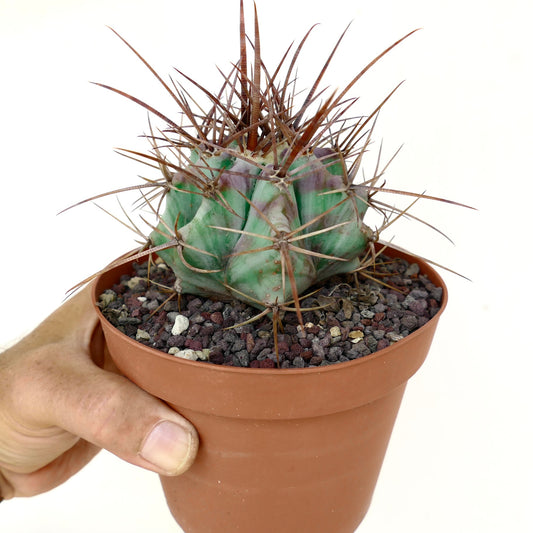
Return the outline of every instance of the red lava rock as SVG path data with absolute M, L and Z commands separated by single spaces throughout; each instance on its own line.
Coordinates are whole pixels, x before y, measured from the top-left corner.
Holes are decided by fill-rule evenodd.
M 210 320 L 214 323 L 218 325 L 222 325 L 224 321 L 223 317 L 221 312 L 217 311 L 210 314 Z
M 427 307 L 427 303 L 426 300 L 416 300 L 409 305 L 409 309 L 417 315 L 422 316 L 423 316 Z
M 301 338 L 303 339 L 299 339 L 299 344 L 304 348 L 310 348 L 312 344 L 311 340 L 310 340 L 306 338 Z
M 376 313 L 374 317 L 374 320 L 377 322 L 381 322 L 385 317 L 386 316 L 385 313 L 381 312 L 382 313 Z
M 262 368 L 275 368 L 276 366 L 275 362 L 271 359 L 270 358 L 266 358 L 266 359 L 260 361 L 259 363 L 259 367 Z
M 301 352 L 300 355 L 305 361 L 310 361 L 313 357 L 313 351 L 311 350 L 305 350 Z
M 285 358 L 285 359 L 292 363 L 294 360 L 299 354 L 296 354 L 290 351 L 283 354 Z
M 202 303 L 202 301 L 201 299 L 197 297 L 193 297 L 193 299 L 188 302 L 188 306 L 191 311 L 194 310 L 196 310 L 201 307 Z
M 323 361 L 323 358 L 319 356 L 313 356 L 309 361 L 309 365 L 319 366 Z
M 250 363 L 250 368 L 259 368 L 260 366 L 260 361 L 256 360 L 252 360 Z
M 215 331 L 215 327 L 212 325 L 205 325 L 207 326 L 202 326 L 200 330 L 200 334 L 203 336 L 211 336 Z
M 182 335 L 171 335 L 168 339 L 166 344 L 170 347 L 178 347 L 180 348 L 185 346 L 186 337 Z
M 294 343 L 296 344 L 292 344 L 289 349 L 291 353 L 295 354 L 296 355 L 300 354 L 303 350 L 302 346 L 300 344 Z
M 340 324 L 339 320 L 334 317 L 328 316 L 326 320 L 327 326 L 331 328 L 336 326 L 339 327 L 340 325 Z
M 280 342 L 278 342 L 278 349 L 279 353 L 285 353 L 289 351 L 289 345 L 284 341 Z
M 224 363 L 224 356 L 222 350 L 215 348 L 211 350 L 209 356 L 209 361 L 212 363 L 216 364 L 220 364 L 220 365 Z
M 132 295 L 134 296 L 130 296 L 125 298 L 125 302 L 128 307 L 133 309 L 137 309 L 141 307 L 141 303 L 138 299 L 137 294 Z
M 160 325 L 164 325 L 166 323 L 167 317 L 167 313 L 164 311 L 160 311 L 155 318 L 155 322 Z
M 388 340 L 386 339 L 381 339 L 380 341 L 379 339 L 377 346 L 377 350 L 380 350 L 385 348 L 389 346 L 390 344 Z
M 196 351 L 201 350 L 203 349 L 203 345 L 201 341 L 196 339 L 187 339 L 185 343 L 185 346 L 191 349 Z
M 200 324 L 193 324 L 187 331 L 187 336 L 189 337 L 193 337 L 200 334 L 202 327 Z

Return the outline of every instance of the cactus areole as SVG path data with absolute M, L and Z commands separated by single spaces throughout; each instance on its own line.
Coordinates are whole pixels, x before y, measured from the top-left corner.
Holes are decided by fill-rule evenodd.
M 321 81 L 344 35 L 340 38 L 309 91 L 303 94 L 296 90 L 295 71 L 300 52 L 311 31 L 307 33 L 291 55 L 288 50 L 273 72 L 268 71 L 262 60 L 257 12 L 253 39 L 247 38 L 241 1 L 240 36 L 240 59 L 224 78 L 219 92 L 211 92 L 178 71 L 209 105 L 200 107 L 180 83 L 167 84 L 140 54 L 119 36 L 153 74 L 177 104 L 179 119 L 172 120 L 137 98 L 112 87 L 103 86 L 139 104 L 166 123 L 165 127 L 148 135 L 152 148 L 149 153 L 123 152 L 161 170 L 162 179 L 148 181 L 139 187 L 146 203 L 157 219 L 138 256 L 157 254 L 176 274 L 176 291 L 213 298 L 242 300 L 266 313 L 278 315 L 281 310 L 294 309 L 301 316 L 299 298 L 313 285 L 335 274 L 354 272 L 372 262 L 373 249 L 378 233 L 364 224 L 363 219 L 368 207 L 376 207 L 372 199 L 382 173 L 379 169 L 367 180 L 359 180 L 362 158 L 367 150 L 377 113 L 394 91 L 369 115 L 352 117 L 351 111 L 357 99 L 349 95 L 351 89 L 370 67 L 408 36 L 403 37 L 374 59 L 342 89 L 329 94 L 320 88 Z M 378 208 L 387 218 L 398 213 L 380 204 Z

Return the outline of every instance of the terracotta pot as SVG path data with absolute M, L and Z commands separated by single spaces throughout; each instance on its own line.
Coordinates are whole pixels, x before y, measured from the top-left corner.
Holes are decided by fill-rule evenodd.
M 353 533 L 367 512 L 407 381 L 423 363 L 429 349 L 439 317 L 447 303 L 447 293 L 442 278 L 428 265 L 416 259 L 425 275 L 444 290 L 441 310 L 431 321 L 404 339 L 374 354 L 349 362 L 323 367 L 290 370 L 233 368 L 183 360 L 144 346 L 121 333 L 100 314 L 101 322 L 109 352 L 121 372 L 143 389 L 163 400 L 193 423 L 198 431 L 201 442 L 196 462 L 188 472 L 177 478 L 161 477 L 170 511 L 186 533 Z M 122 274 L 131 272 L 131 266 L 125 265 L 101 276 L 93 288 L 95 297 L 118 281 Z M 387 254 L 414 260 L 404 254 L 390 250 Z

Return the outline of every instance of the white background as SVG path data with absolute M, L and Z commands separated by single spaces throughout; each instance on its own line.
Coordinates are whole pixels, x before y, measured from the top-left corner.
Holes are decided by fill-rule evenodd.
M 451 297 L 426 364 L 409 384 L 371 508 L 358 533 L 408 532 L 457 533 L 533 532 L 530 504 L 533 500 L 531 366 L 531 264 L 527 258 L 531 228 L 530 205 L 533 44 L 529 27 L 533 12 L 527 0 L 434 0 L 316 1 L 258 0 L 265 57 L 272 69 L 291 40 L 299 40 L 312 24 L 320 22 L 303 56 L 299 73 L 311 81 L 348 21 L 354 21 L 327 78 L 333 86 L 345 81 L 391 42 L 414 28 L 423 28 L 375 68 L 353 93 L 362 95 L 358 111 L 367 112 L 401 80 L 407 80 L 381 114 L 376 140 L 383 138 L 387 155 L 405 145 L 388 172 L 388 185 L 452 198 L 479 208 L 478 212 L 432 203 L 419 206 L 416 214 L 430 220 L 454 239 L 455 245 L 412 223 L 392 228 L 395 242 L 471 277 L 472 283 L 444 271 Z M 120 0 L 0 0 L 0 220 L 2 251 L 0 266 L 0 345 L 6 345 L 28 331 L 60 304 L 68 288 L 133 246 L 133 236 L 91 204 L 56 217 L 58 211 L 87 196 L 132 183 L 143 168 L 113 153 L 113 146 L 142 147 L 136 136 L 146 131 L 146 112 L 89 82 L 100 81 L 128 90 L 170 113 L 175 112 L 161 87 L 105 25 L 112 26 L 129 39 L 163 75 L 177 66 L 213 90 L 220 86 L 215 64 L 226 70 L 238 57 L 238 1 Z M 1 533 L 180 532 L 166 508 L 157 477 L 103 452 L 84 470 L 61 487 L 39 497 L 3 502 L 0 507 Z

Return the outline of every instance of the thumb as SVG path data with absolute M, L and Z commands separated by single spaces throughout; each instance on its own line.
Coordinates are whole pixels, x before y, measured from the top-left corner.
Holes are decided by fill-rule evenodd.
M 68 355 L 64 351 L 59 358 L 69 366 L 63 369 L 57 358 L 48 381 L 39 390 L 54 390 L 41 404 L 46 406 L 49 423 L 59 427 L 99 447 L 104 448 L 126 461 L 164 475 L 178 475 L 186 471 L 194 461 L 198 447 L 198 437 L 193 425 L 162 402 L 141 389 L 124 377 L 99 368 L 88 359 Z M 63 373 L 62 379 L 58 379 L 57 372 Z

